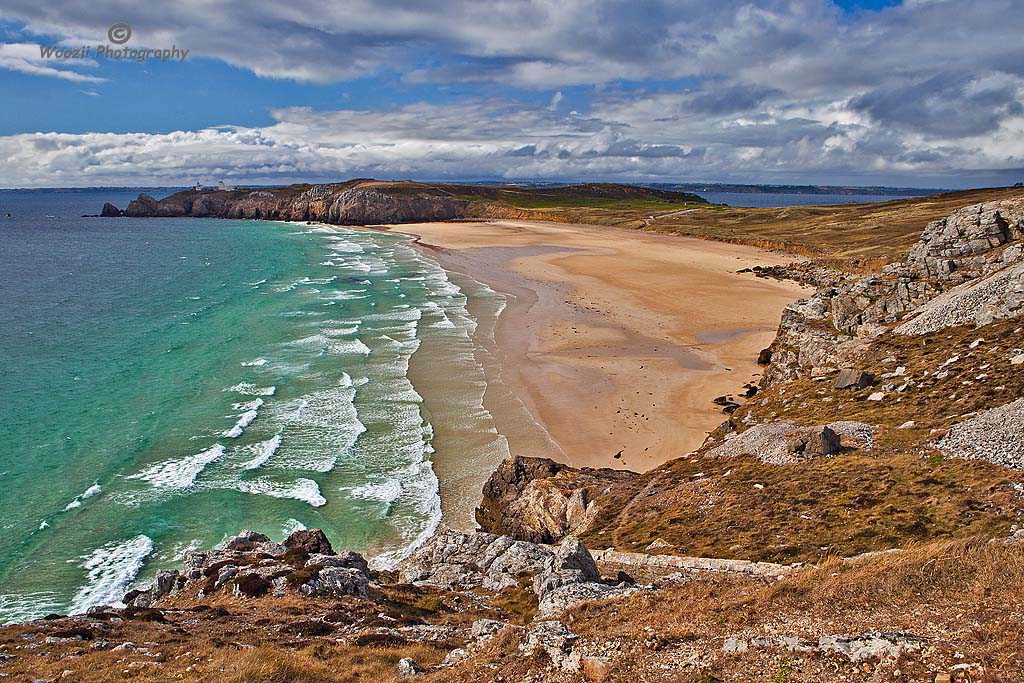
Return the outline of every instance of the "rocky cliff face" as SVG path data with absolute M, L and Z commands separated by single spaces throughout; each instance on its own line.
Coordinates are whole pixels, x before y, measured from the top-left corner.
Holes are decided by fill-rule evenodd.
M 424 186 L 411 190 L 403 186 L 399 192 L 391 185 L 358 182 L 329 185 L 305 186 L 249 191 L 192 190 L 176 193 L 159 201 L 143 193 L 121 213 L 115 207 L 104 208 L 104 215 L 123 215 L 129 217 L 204 217 L 312 221 L 343 225 L 355 225 L 450 220 L 465 217 L 468 201 L 449 196 L 438 189 Z
M 881 273 L 858 276 L 834 276 L 831 285 L 821 288 L 813 297 L 791 305 L 784 311 L 778 335 L 772 346 L 772 362 L 766 375 L 768 383 L 808 376 L 822 376 L 855 363 L 872 341 L 895 326 L 900 334 L 919 334 L 969 322 L 978 325 L 1015 315 L 1020 308 L 1024 283 L 1024 268 L 1019 265 L 1024 254 L 1024 198 L 968 206 L 927 225 L 918 244 L 911 250 L 906 260 L 886 266 Z

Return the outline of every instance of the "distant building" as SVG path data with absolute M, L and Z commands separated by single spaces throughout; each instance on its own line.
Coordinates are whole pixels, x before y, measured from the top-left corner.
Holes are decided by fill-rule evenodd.
M 201 182 L 197 180 L 192 189 L 195 191 L 201 191 L 205 188 L 204 187 Z
M 235 186 L 227 185 L 222 179 L 218 184 L 218 190 L 223 191 L 231 191 L 235 190 Z

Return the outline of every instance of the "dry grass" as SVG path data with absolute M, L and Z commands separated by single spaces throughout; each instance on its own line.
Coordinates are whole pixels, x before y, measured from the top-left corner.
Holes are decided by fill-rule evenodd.
M 74 671 L 74 682 L 97 683 L 126 680 L 150 682 L 180 680 L 218 683 L 310 681 L 314 683 L 393 680 L 398 659 L 409 656 L 424 666 L 438 664 L 450 650 L 463 644 L 462 640 L 422 643 L 411 637 L 399 636 L 389 629 L 424 624 L 446 625 L 467 628 L 476 618 L 516 618 L 473 598 L 441 590 L 398 584 L 381 586 L 370 601 L 352 598 L 338 601 L 309 599 L 294 594 L 283 598 L 237 598 L 221 593 L 198 600 L 179 595 L 167 602 L 160 621 L 146 619 L 142 612 L 122 623 L 112 619 L 80 617 L 0 627 L 0 653 L 14 655 L 14 659 L 0 663 L 0 672 L 10 681 L 56 680 L 64 670 Z M 127 641 L 141 649 L 117 651 L 111 648 Z M 46 643 L 47 636 L 70 636 L 74 639 Z M 106 640 L 107 647 L 94 649 L 92 645 Z
M 998 407 L 1024 396 L 1024 372 L 1009 362 L 1014 348 L 1020 348 L 1020 320 L 1010 319 L 995 322 L 980 328 L 966 325 L 914 337 L 888 334 L 874 342 L 857 367 L 876 374 L 877 385 L 858 391 L 832 389 L 832 376 L 819 381 L 810 378 L 789 382 L 764 390 L 735 414 L 737 425 L 749 411 L 760 421 L 771 419 L 789 419 L 801 424 L 821 424 L 839 420 L 854 420 L 882 426 L 878 441 L 881 446 L 922 451 L 933 437 L 933 430 L 943 430 L 977 411 Z M 883 378 L 884 374 L 893 372 L 900 366 L 906 369 L 900 377 Z M 881 390 L 886 396 L 882 401 L 867 401 L 870 395 Z M 910 420 L 914 422 L 914 428 L 898 429 Z M 897 390 L 908 378 L 912 384 L 901 391 Z M 979 339 L 983 341 L 970 348 Z
M 902 546 L 924 540 L 978 535 L 1005 536 L 1024 514 L 1024 502 L 1015 493 L 1012 485 L 1024 481 L 1024 475 L 986 463 L 935 459 L 916 454 L 885 451 L 873 454 L 850 453 L 791 465 L 765 465 L 750 457 L 723 459 L 696 457 L 675 460 L 596 499 L 601 512 L 583 540 L 590 547 L 642 552 L 658 538 L 673 546 L 650 552 L 780 562 L 818 562 L 832 553 L 845 556 Z
M 615 602 L 583 604 L 562 617 L 567 626 L 582 638 L 577 646 L 584 654 L 598 654 L 607 660 L 603 677 L 589 679 L 550 670 L 544 657 L 524 658 L 518 654 L 519 637 L 504 639 L 455 669 L 430 675 L 424 680 L 462 683 L 502 680 L 641 682 L 780 681 L 867 681 L 932 682 L 938 673 L 951 673 L 954 682 L 1019 681 L 1024 657 L 1024 639 L 1019 624 L 1024 612 L 1024 547 L 972 539 L 918 545 L 901 553 L 874 556 L 847 563 L 833 558 L 817 568 L 807 568 L 779 582 L 709 575 Z M 812 640 L 828 635 L 861 635 L 875 631 L 908 633 L 923 639 L 920 650 L 904 652 L 897 661 L 851 664 L 844 656 L 802 652 L 792 653 L 779 646 L 754 647 L 743 653 L 724 653 L 721 646 L 726 638 L 786 637 Z
M 375 647 L 335 646 L 320 645 L 296 653 L 266 646 L 242 653 L 222 653 L 216 664 L 222 664 L 223 671 L 203 680 L 220 681 L 227 683 L 347 683 L 361 681 L 385 683 L 400 680 L 396 674 L 397 662 L 405 656 L 425 665 L 436 665 L 445 654 L 434 647 L 417 644 L 396 649 Z
M 707 207 L 653 221 L 647 228 L 655 231 L 744 244 L 811 257 L 832 259 L 832 265 L 857 272 L 869 272 L 888 262 L 901 258 L 919 238 L 922 230 L 928 222 L 942 218 L 958 208 L 981 202 L 1020 196 L 1022 188 L 995 188 L 948 193 L 875 203 L 832 206 L 811 206 L 772 208 L 737 208 Z M 641 221 L 630 227 L 645 227 Z

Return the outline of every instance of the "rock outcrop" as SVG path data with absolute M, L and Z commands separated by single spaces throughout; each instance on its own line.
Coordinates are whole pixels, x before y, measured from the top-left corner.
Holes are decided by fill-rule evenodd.
M 225 589 L 238 596 L 257 597 L 270 593 L 281 596 L 292 590 L 309 597 L 367 596 L 369 582 L 369 572 L 366 560 L 360 554 L 349 551 L 336 555 L 321 529 L 296 531 L 282 543 L 276 543 L 265 535 L 254 531 L 242 531 L 211 550 L 186 552 L 182 570 L 163 570 L 157 573 L 155 581 L 148 591 L 132 591 L 125 596 L 124 602 L 131 607 L 150 607 L 166 596 L 184 592 L 202 597 Z
M 937 441 L 936 445 L 954 457 L 976 460 L 984 460 L 1016 469 L 1024 469 L 1024 433 L 1021 428 L 1024 423 L 1024 397 L 1008 404 L 985 411 L 953 426 L 946 435 Z
M 451 590 L 484 589 L 498 591 L 518 587 L 523 580 L 532 578 L 530 585 L 539 602 L 537 615 L 545 617 L 557 614 L 581 602 L 619 597 L 635 592 L 638 588 L 603 581 L 593 557 L 577 538 L 568 535 L 558 546 L 546 546 L 482 532 L 470 533 L 444 528 L 437 531 L 434 536 L 407 560 L 403 569 L 404 578 L 410 582 L 437 586 Z
M 100 214 L 101 217 L 118 217 L 122 216 L 122 212 L 115 206 L 109 202 L 105 202 L 103 206 L 102 210 Z
M 491 476 L 484 486 L 482 501 L 476 512 L 477 522 L 483 530 L 535 543 L 553 543 L 569 534 L 578 534 L 584 532 L 597 514 L 598 509 L 592 498 L 612 484 L 630 480 L 638 475 L 624 470 L 583 468 L 575 469 L 548 459 L 518 456 L 504 461 Z
M 864 449 L 870 449 L 874 428 L 869 424 L 845 421 L 812 427 L 802 427 L 786 419 L 752 426 L 744 431 L 725 434 L 722 444 L 706 451 L 706 456 L 725 458 L 746 455 L 754 457 L 764 463 L 779 465 L 797 462 L 813 457 L 833 455 L 839 452 L 842 446 Z
M 764 378 L 767 384 L 808 376 L 821 376 L 856 364 L 873 339 L 894 328 L 899 334 L 919 334 L 968 323 L 983 325 L 995 319 L 1019 315 L 1024 298 L 1024 212 L 1024 198 L 991 202 L 966 207 L 926 226 L 921 238 L 904 261 L 890 264 L 877 274 L 836 276 L 810 298 L 794 303 L 784 310 L 779 332 L 770 349 L 771 362 Z

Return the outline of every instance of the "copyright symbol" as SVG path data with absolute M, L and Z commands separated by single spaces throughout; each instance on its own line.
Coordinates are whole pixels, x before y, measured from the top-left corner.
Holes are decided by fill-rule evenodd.
M 131 38 L 132 32 L 130 25 L 124 22 L 118 22 L 113 24 L 112 24 L 108 30 L 108 38 L 111 43 L 118 44 L 124 44 Z

